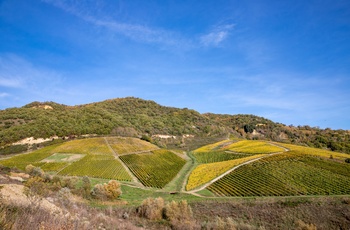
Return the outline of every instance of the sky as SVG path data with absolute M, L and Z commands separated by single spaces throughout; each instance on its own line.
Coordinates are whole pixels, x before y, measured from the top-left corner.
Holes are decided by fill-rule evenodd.
M 19 107 L 34 101 L 53 101 L 61 104 L 75 105 L 131 96 L 154 101 L 165 106 L 194 109 L 201 113 L 238 114 L 252 114 L 288 125 L 308 125 L 314 127 L 350 130 L 350 0 L 295 0 L 291 1 L 265 0 L 203 0 L 199 1 L 191 0 L 33 0 L 0 0 L 0 109 Z

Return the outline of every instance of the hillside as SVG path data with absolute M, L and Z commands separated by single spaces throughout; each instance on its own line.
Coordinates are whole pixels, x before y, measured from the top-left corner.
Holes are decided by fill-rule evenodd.
M 43 138 L 77 136 L 88 134 L 140 137 L 144 135 L 152 137 L 158 145 L 180 147 L 193 149 L 201 145 L 223 139 L 229 135 L 251 139 L 271 140 L 297 144 L 307 145 L 311 147 L 326 148 L 336 151 L 350 153 L 350 131 L 313 128 L 306 126 L 293 127 L 274 122 L 264 118 L 252 115 L 235 115 L 201 114 L 196 111 L 186 108 L 182 109 L 162 106 L 152 101 L 129 97 L 82 105 L 72 106 L 63 105 L 52 102 L 34 102 L 19 108 L 11 108 L 0 111 L 0 146 L 5 146 L 28 137 Z M 8 150 L 1 148 L 0 155 L 23 150 Z
M 0 159 L 0 228 L 9 229 L 44 229 L 70 229 L 71 221 L 82 229 L 95 229 L 102 225 L 106 229 L 113 229 L 117 226 L 127 230 L 125 223 L 132 229 L 136 226 L 142 226 L 146 229 L 182 229 L 214 229 L 315 229 L 345 229 L 349 224 L 350 164 L 347 163 L 350 155 L 332 151 L 276 142 L 233 138 L 203 146 L 190 152 L 160 148 L 147 141 L 130 137 L 106 136 L 71 140 L 51 145 L 28 153 L 15 155 L 6 159 Z M 31 216 L 30 226 L 23 227 L 21 220 L 29 218 L 27 214 Z M 258 218 L 246 218 L 240 215 L 241 212 L 253 214 Z M 285 222 L 280 220 L 286 217 L 286 213 L 290 213 L 289 221 Z M 73 218 L 65 221 L 67 215 Z M 97 214 L 103 218 L 93 218 Z M 148 213 L 161 213 L 156 216 Z M 302 211 L 302 215 L 294 215 Z M 325 215 L 321 217 L 315 213 Z

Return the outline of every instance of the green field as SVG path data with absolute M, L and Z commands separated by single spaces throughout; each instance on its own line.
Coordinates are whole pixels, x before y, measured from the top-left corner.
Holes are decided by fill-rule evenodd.
M 156 150 L 151 153 L 143 154 L 134 154 L 122 156 L 120 158 L 129 168 L 134 174 L 141 182 L 144 186 L 149 187 L 162 188 L 174 178 L 184 165 L 186 161 L 170 151 L 166 150 Z

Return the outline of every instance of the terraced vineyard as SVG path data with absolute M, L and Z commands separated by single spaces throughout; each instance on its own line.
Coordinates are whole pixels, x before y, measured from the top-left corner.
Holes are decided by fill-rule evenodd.
M 350 194 L 350 165 L 299 153 L 291 151 L 291 152 L 280 154 L 265 158 L 251 164 L 242 166 L 209 186 L 208 190 L 219 196 L 277 196 L 300 195 L 326 195 L 333 194 L 337 195 L 346 194 Z
M 121 163 L 112 156 L 108 155 L 88 155 L 81 160 L 73 163 L 59 172 L 59 175 L 82 176 L 96 177 L 97 178 L 114 179 L 124 181 L 131 181 L 131 177 L 124 168 Z
M 128 137 L 107 137 L 106 139 L 113 150 L 119 155 L 121 155 L 131 153 L 143 152 L 155 150 L 159 149 L 160 148 L 148 142 L 140 140 L 140 139 Z
M 144 186 L 149 187 L 162 188 L 173 179 L 180 170 L 184 165 L 186 161 L 175 154 L 167 150 L 162 149 L 160 150 L 156 150 L 151 153 L 141 154 L 135 154 L 120 156 L 120 158 L 129 168 L 133 173 L 141 182 Z

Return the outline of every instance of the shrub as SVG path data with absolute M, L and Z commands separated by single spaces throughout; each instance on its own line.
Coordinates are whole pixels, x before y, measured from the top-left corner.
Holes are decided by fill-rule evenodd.
M 32 171 L 31 175 L 35 176 L 44 177 L 45 173 L 44 172 L 40 167 L 35 167 Z
M 173 201 L 167 204 L 165 208 L 164 215 L 166 219 L 170 221 L 171 224 L 173 229 L 191 229 L 195 228 L 195 222 L 193 218 L 193 215 L 191 207 L 188 204 L 186 200 L 181 200 L 183 201 L 177 202 Z
M 104 184 L 104 187 L 106 191 L 107 197 L 110 199 L 115 199 L 119 197 L 122 194 L 121 187 L 120 183 L 115 180 L 111 180 L 107 183 L 109 184 Z
M 188 204 L 186 200 L 183 200 L 179 202 L 178 203 L 174 201 L 173 201 L 168 204 L 167 205 L 165 209 L 165 217 L 172 222 L 173 221 L 181 221 L 188 220 L 192 219 L 193 215 L 191 207 Z
M 151 220 L 160 220 L 163 218 L 164 206 L 164 199 L 160 197 L 158 198 L 148 198 L 141 203 L 143 204 L 139 207 L 138 212 L 140 215 L 141 216 L 147 218 Z
M 115 199 L 119 197 L 122 193 L 120 183 L 114 180 L 110 180 L 107 185 L 106 183 L 103 184 L 96 184 L 93 189 L 91 193 L 92 196 L 98 199 L 104 200 L 109 199 Z
M 83 184 L 82 185 L 83 193 L 84 197 L 88 198 L 90 196 L 91 184 L 89 177 L 85 176 L 82 179 Z
M 25 171 L 26 173 L 30 174 L 33 172 L 34 168 L 36 167 L 31 164 L 30 164 L 25 167 Z

